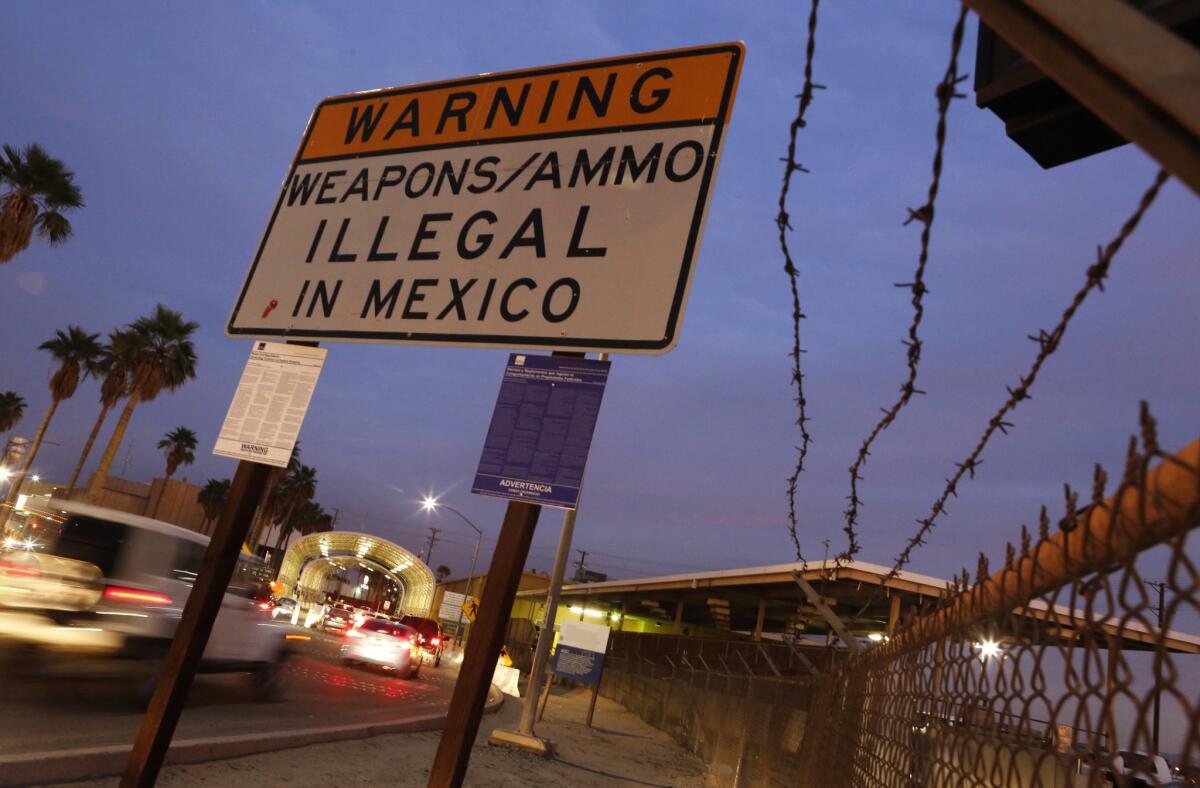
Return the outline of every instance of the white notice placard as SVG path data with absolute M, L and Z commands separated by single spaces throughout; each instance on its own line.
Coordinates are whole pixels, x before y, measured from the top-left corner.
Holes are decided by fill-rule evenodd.
M 560 633 L 557 644 L 602 654 L 606 652 L 610 631 L 609 626 L 578 621 L 564 621 L 559 625 Z
M 324 348 L 265 342 L 255 342 L 214 447 L 214 454 L 286 468 L 301 427 L 327 352 Z
M 466 597 L 463 593 L 447 592 L 444 593 L 439 610 L 439 618 L 448 621 L 457 621 L 463 611 L 462 607 Z

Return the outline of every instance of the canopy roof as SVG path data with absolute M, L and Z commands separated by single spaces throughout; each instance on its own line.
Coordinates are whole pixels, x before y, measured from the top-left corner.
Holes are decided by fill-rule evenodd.
M 299 588 L 300 593 L 318 593 L 326 577 L 338 568 L 346 568 L 359 565 L 382 572 L 394 578 L 405 589 L 400 612 L 426 615 L 432 602 L 436 583 L 432 571 L 412 552 L 386 539 L 366 533 L 335 531 L 309 535 L 298 540 L 289 547 L 284 557 L 278 579 L 287 589 Z

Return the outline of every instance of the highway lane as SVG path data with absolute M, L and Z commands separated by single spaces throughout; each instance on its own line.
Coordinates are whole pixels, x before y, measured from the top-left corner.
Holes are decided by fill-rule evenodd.
M 198 675 L 175 738 L 201 738 L 398 720 L 430 714 L 448 706 L 457 669 L 448 659 L 437 670 L 427 661 L 418 679 L 402 679 L 380 672 L 338 664 L 339 638 L 305 630 L 311 640 L 292 641 L 295 655 L 287 664 L 288 685 L 279 701 L 263 702 L 253 701 L 248 675 Z M 128 689 L 117 682 L 57 679 L 19 680 L 0 678 L 0 755 L 50 752 L 132 743 L 142 714 L 130 701 Z

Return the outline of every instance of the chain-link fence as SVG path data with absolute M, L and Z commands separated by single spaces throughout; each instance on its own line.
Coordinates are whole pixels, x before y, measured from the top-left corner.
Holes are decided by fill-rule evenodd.
M 992 575 L 982 557 L 972 585 L 964 574 L 951 583 L 938 608 L 909 622 L 881 644 L 856 643 L 857 657 L 846 647 L 629 634 L 614 634 L 601 691 L 705 758 L 717 785 L 1000 786 L 1149 785 L 1200 783 L 1200 635 L 1200 591 L 1192 531 L 1200 522 L 1200 440 L 1175 455 L 1158 450 L 1154 421 L 1143 411 L 1141 452 L 1132 442 L 1125 470 L 1114 494 L 1105 499 L 1106 474 L 1098 467 L 1089 503 L 1066 488 L 1065 513 L 1055 524 L 1043 508 L 1038 536 L 1023 528 L 1019 546 L 1009 545 L 1003 569 Z
M 705 760 L 719 786 L 788 785 L 794 781 L 812 690 L 811 679 L 757 675 L 746 671 L 706 669 L 687 656 L 657 662 L 646 657 L 608 657 L 600 691 L 672 737 Z
M 1131 446 L 1126 470 L 1114 496 L 1104 500 L 1105 474 L 1098 467 L 1090 505 L 1082 507 L 1068 488 L 1067 513 L 1054 530 L 1043 509 L 1040 536 L 1034 544 L 1026 530 L 1019 550 L 1010 545 L 1003 570 L 991 575 L 982 559 L 973 585 L 959 577 L 938 611 L 917 619 L 888 642 L 849 661 L 816 688 L 793 783 L 804 785 L 923 786 L 996 785 L 1162 785 L 1174 780 L 1200 783 L 1200 637 L 1193 635 L 1200 620 L 1200 582 L 1188 533 L 1200 523 L 1200 440 L 1176 455 L 1162 455 L 1157 448 L 1153 422 L 1143 414 L 1143 453 Z

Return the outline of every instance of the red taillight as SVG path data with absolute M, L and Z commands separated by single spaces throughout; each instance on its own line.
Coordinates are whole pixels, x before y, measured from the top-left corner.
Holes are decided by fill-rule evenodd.
M 41 575 L 40 569 L 34 566 L 4 562 L 0 562 L 0 572 L 9 575 L 27 577 L 37 577 Z
M 437 647 L 440 643 L 440 638 L 438 637 L 433 637 L 431 640 L 431 645 Z
M 168 605 L 172 603 L 172 599 L 167 595 L 155 592 L 115 586 L 109 586 L 104 589 L 103 596 L 105 600 L 120 602 L 130 602 L 148 605 Z

